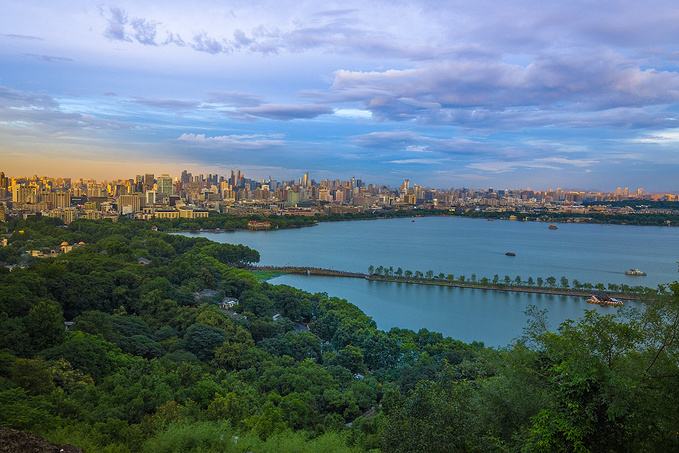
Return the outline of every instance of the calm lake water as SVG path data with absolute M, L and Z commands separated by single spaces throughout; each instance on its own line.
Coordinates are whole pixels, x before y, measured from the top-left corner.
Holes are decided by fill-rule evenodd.
M 536 278 L 554 276 L 594 283 L 621 282 L 651 286 L 679 279 L 676 262 L 679 258 L 679 228 L 576 224 L 559 224 L 559 230 L 549 230 L 546 223 L 497 221 L 451 217 L 400 219 L 321 223 L 310 228 L 261 232 L 196 233 L 188 235 L 205 237 L 213 241 L 243 244 L 259 250 L 261 257 L 260 264 L 282 266 L 288 265 L 322 267 L 351 271 L 366 272 L 369 265 L 448 273 L 491 277 L 495 274 Z M 586 308 L 593 308 L 580 299 L 537 295 L 372 282 L 359 280 L 296 276 L 285 276 L 272 280 L 314 292 L 323 292 L 348 299 L 374 318 L 381 329 L 396 326 L 418 329 L 424 327 L 467 341 L 480 340 L 490 345 L 503 345 L 520 335 L 525 324 L 524 308 L 532 303 L 547 309 L 554 324 L 581 316 Z M 627 277 L 623 272 L 632 266 L 648 272 L 648 277 Z M 515 251 L 516 257 L 504 256 L 507 251 Z
M 374 319 L 380 329 L 387 330 L 393 327 L 406 328 L 417 331 L 423 327 L 466 342 L 481 341 L 490 346 L 505 346 L 521 335 L 526 324 L 525 310 L 530 305 L 535 305 L 541 309 L 547 309 L 550 327 L 556 328 L 563 320 L 580 318 L 586 309 L 594 309 L 600 312 L 615 313 L 617 309 L 587 304 L 583 298 L 470 289 L 369 281 L 361 279 L 350 279 L 294 275 L 285 275 L 269 280 L 274 284 L 285 284 L 311 292 L 323 292 L 346 299 L 357 306 Z

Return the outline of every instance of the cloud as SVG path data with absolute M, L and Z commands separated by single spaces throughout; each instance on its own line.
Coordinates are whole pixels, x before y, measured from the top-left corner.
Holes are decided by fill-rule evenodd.
M 0 86 L 0 125 L 10 129 L 15 132 L 33 135 L 51 134 L 56 135 L 95 130 L 112 130 L 129 129 L 134 126 L 124 122 L 100 118 L 87 114 L 63 111 L 58 102 L 49 95 L 20 91 Z
M 128 23 L 128 18 L 127 14 L 123 9 L 116 7 L 111 7 L 108 11 L 108 15 L 106 16 L 107 26 L 103 35 L 112 40 L 125 41 L 131 41 L 131 38 L 127 35 L 126 26 Z M 103 10 L 101 15 L 104 15 Z
M 354 144 L 365 147 L 397 148 L 401 148 L 422 140 L 423 136 L 415 132 L 409 131 L 386 131 L 382 132 L 373 132 L 352 137 L 351 139 Z
M 483 143 L 471 140 L 467 138 L 444 138 L 428 136 L 418 133 L 410 131 L 380 131 L 351 137 L 350 141 L 354 144 L 362 147 L 385 150 L 405 151 L 409 153 L 414 153 L 433 152 L 459 154 L 472 153 L 476 154 L 485 152 Z
M 0 108 L 4 108 L 18 110 L 46 110 L 55 109 L 58 107 L 58 103 L 50 96 L 45 94 L 38 94 L 15 90 L 4 86 L 0 86 Z
M 340 9 L 317 12 L 295 18 L 283 26 L 253 25 L 248 32 L 239 27 L 230 33 L 199 30 L 188 43 L 189 47 L 196 51 L 215 55 L 238 51 L 267 55 L 284 53 L 296 53 L 317 50 L 342 53 L 360 53 L 372 56 L 387 57 L 404 57 L 418 60 L 436 57 L 442 55 L 457 55 L 458 51 L 468 52 L 471 46 L 455 46 L 439 49 L 430 45 L 412 45 L 392 34 L 375 30 L 370 21 L 365 22 L 358 18 L 360 11 L 356 9 Z M 124 9 L 117 7 L 100 10 L 108 23 L 103 35 L 112 40 L 134 42 L 145 45 L 175 45 L 183 47 L 187 44 L 176 30 L 166 27 L 159 29 L 160 22 L 142 18 L 130 18 Z M 158 40 L 157 35 L 163 35 L 164 39 Z
M 397 130 L 375 132 L 351 137 L 351 143 L 375 151 L 375 155 L 387 163 L 402 165 L 453 165 L 454 162 L 471 170 L 496 174 L 507 173 L 522 169 L 531 169 L 554 170 L 565 168 L 586 168 L 599 164 L 599 159 L 592 158 L 589 147 L 577 146 L 553 140 L 527 140 L 516 143 L 491 137 L 470 138 L 466 137 L 445 138 L 426 135 L 412 131 Z M 599 155 L 606 155 L 606 159 L 617 157 L 619 153 L 606 153 L 601 149 Z
M 254 43 L 254 39 L 248 37 L 244 31 L 238 29 L 233 32 L 234 41 L 234 46 L 239 49 L 248 47 Z
M 237 113 L 246 117 L 253 117 L 279 120 L 308 119 L 314 118 L 321 115 L 333 113 L 333 108 L 324 105 L 312 104 L 264 104 L 252 107 L 244 107 L 237 109 Z
M 358 13 L 360 10 L 353 8 L 346 8 L 344 9 L 334 9 L 319 11 L 313 14 L 314 16 L 323 17 L 329 17 L 344 16 Z
M 228 106 L 249 107 L 261 105 L 263 100 L 258 96 L 252 94 L 232 91 L 225 92 L 215 92 L 209 93 L 206 102 L 211 103 L 223 104 Z
M 328 101 L 360 102 L 376 118 L 386 120 L 417 120 L 434 123 L 492 124 L 513 113 L 515 117 L 532 117 L 532 109 L 541 113 L 605 111 L 611 109 L 642 107 L 679 102 L 679 73 L 640 68 L 619 57 L 607 55 L 570 55 L 555 57 L 544 57 L 524 66 L 497 61 L 453 60 L 427 64 L 413 68 L 378 71 L 360 71 L 340 70 L 336 71 L 329 95 L 320 97 Z
M 177 30 L 186 32 L 185 19 L 188 10 L 192 19 L 190 47 L 196 51 L 217 54 L 237 51 L 266 54 L 274 54 L 316 51 L 387 58 L 397 58 L 415 61 L 465 58 L 500 59 L 506 55 L 531 57 L 563 54 L 565 50 L 577 52 L 603 46 L 613 47 L 623 50 L 641 50 L 645 53 L 670 54 L 679 38 L 676 22 L 679 18 L 673 0 L 652 0 L 650 4 L 625 0 L 615 1 L 615 9 L 605 2 L 595 4 L 586 0 L 544 3 L 537 0 L 522 0 L 517 4 L 480 0 L 476 2 L 434 2 L 423 0 L 408 2 L 373 2 L 347 1 L 340 7 L 317 11 L 315 5 L 262 0 L 251 10 L 242 7 L 238 12 L 238 28 L 233 28 L 234 11 L 225 11 L 220 18 L 215 9 L 199 3 L 183 8 L 171 2 L 164 6 L 164 18 L 176 16 L 175 22 L 164 25 L 154 20 L 129 17 L 123 8 L 111 7 L 101 13 L 107 20 L 105 35 L 113 40 L 132 41 L 148 45 L 186 45 Z M 135 10 L 144 9 L 140 3 Z
M 640 137 L 630 140 L 632 143 L 647 144 L 670 145 L 674 145 L 679 144 L 679 128 L 675 129 L 671 129 L 660 131 L 656 131 L 647 133 Z
M 198 101 L 189 100 L 167 99 L 141 98 L 134 98 L 133 101 L 138 104 L 150 107 L 157 108 L 182 111 L 195 109 L 202 104 Z
M 212 37 L 208 36 L 205 32 L 201 32 L 201 33 L 194 35 L 193 40 L 190 45 L 194 50 L 211 54 L 225 53 L 231 50 L 229 46 L 225 41 L 221 41 Z
M 204 134 L 184 133 L 177 138 L 177 141 L 188 144 L 202 146 L 215 147 L 238 150 L 261 150 L 280 146 L 285 143 L 279 135 L 238 134 L 230 135 L 208 136 Z
M 41 41 L 45 40 L 43 38 L 31 35 L 19 34 L 10 33 L 8 34 L 0 34 L 0 36 L 11 39 L 13 39 L 31 41 Z
M 431 165 L 440 164 L 443 160 L 438 159 L 414 158 L 408 159 L 401 159 L 391 160 L 387 162 L 392 164 L 403 165 L 415 164 L 420 165 Z
M 466 168 L 492 173 L 502 173 L 511 172 L 518 169 L 542 169 L 557 170 L 566 167 L 584 168 L 591 167 L 599 162 L 593 159 L 573 159 L 561 157 L 546 157 L 529 160 L 503 161 L 501 160 L 494 161 L 478 162 L 468 164 Z
M 162 41 L 162 45 L 168 45 L 172 44 L 177 46 L 178 47 L 182 47 L 187 46 L 185 42 L 178 33 L 167 32 L 166 36 L 163 42 Z
M 114 41 L 135 42 L 147 46 L 153 46 L 173 44 L 181 47 L 186 45 L 179 34 L 169 32 L 165 32 L 165 37 L 161 43 L 157 41 L 159 23 L 148 19 L 137 17 L 130 18 L 124 9 L 117 7 L 111 7 L 107 10 L 101 7 L 100 14 L 106 19 L 107 25 L 103 34 L 107 38 Z
M 66 57 L 55 56 L 49 55 L 40 54 L 26 53 L 24 56 L 47 62 L 73 62 L 74 60 L 70 58 Z
M 136 40 L 138 42 L 145 45 L 157 45 L 156 41 L 156 37 L 157 29 L 156 31 L 157 24 L 146 20 L 147 19 L 137 18 L 131 21 L 130 24 L 134 31 L 134 37 Z
M 372 114 L 369 110 L 361 109 L 343 108 L 335 109 L 334 114 L 335 116 L 343 118 L 356 119 L 362 119 L 367 120 L 372 118 Z

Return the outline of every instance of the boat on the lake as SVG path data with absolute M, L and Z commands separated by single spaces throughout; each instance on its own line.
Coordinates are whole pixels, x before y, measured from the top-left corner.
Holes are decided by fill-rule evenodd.
M 630 276 L 645 276 L 648 274 L 647 273 L 636 268 L 632 268 L 626 271 L 625 270 L 625 275 Z
M 558 226 L 554 224 L 550 224 L 548 227 L 548 229 L 553 230 L 557 230 L 558 228 Z
M 509 251 L 504 254 L 507 256 L 512 257 L 516 256 L 516 253 L 511 251 Z
M 609 306 L 620 307 L 624 305 L 624 302 L 618 299 L 609 296 L 605 294 L 599 294 L 597 295 L 593 294 L 587 299 L 587 303 L 592 304 L 604 306 Z

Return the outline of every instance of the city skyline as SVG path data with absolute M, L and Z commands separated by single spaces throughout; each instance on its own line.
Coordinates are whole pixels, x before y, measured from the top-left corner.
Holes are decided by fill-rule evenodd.
M 398 187 L 379 185 L 353 177 L 349 179 L 316 180 L 307 172 L 294 180 L 253 179 L 237 168 L 225 174 L 194 174 L 184 169 L 179 177 L 168 174 L 136 172 L 135 177 L 108 181 L 89 178 L 37 177 L 17 178 L 0 171 L 0 223 L 9 219 L 50 217 L 59 219 L 68 225 L 79 219 L 116 221 L 120 218 L 148 221 L 175 219 L 214 219 L 222 215 L 244 218 L 252 215 L 246 227 L 253 230 L 271 229 L 274 225 L 261 217 L 286 217 L 314 219 L 342 216 L 369 218 L 422 215 L 466 215 L 491 219 L 581 222 L 627 223 L 671 226 L 676 220 L 679 193 L 651 193 L 640 187 L 634 189 L 619 187 L 609 192 L 567 190 L 559 187 L 541 191 L 523 188 L 430 188 L 405 178 Z
M 269 175 L 265 177 L 259 177 L 251 175 L 239 168 L 230 168 L 219 171 L 212 170 L 202 171 L 186 168 L 175 172 L 171 171 L 159 171 L 149 170 L 142 171 L 138 168 L 127 176 L 119 176 L 107 178 L 99 178 L 83 175 L 74 176 L 51 174 L 11 174 L 0 169 L 0 173 L 9 179 L 24 180 L 39 178 L 54 180 L 68 179 L 74 181 L 94 181 L 98 183 L 108 183 L 128 181 L 133 181 L 137 178 L 149 175 L 156 177 L 163 176 L 170 176 L 174 182 L 182 182 L 182 175 L 186 173 L 190 176 L 203 178 L 202 181 L 207 181 L 210 176 L 228 180 L 230 174 L 236 172 L 246 178 L 261 184 L 272 181 L 279 183 L 286 183 L 290 182 L 299 183 L 306 176 L 317 185 L 329 181 L 346 181 L 357 180 L 367 185 L 397 189 L 402 185 L 404 180 L 427 189 L 438 190 L 454 190 L 459 189 L 482 190 L 526 190 L 540 192 L 550 192 L 556 190 L 589 193 L 608 193 L 612 194 L 617 191 L 624 190 L 630 193 L 655 194 L 669 194 L 678 195 L 679 191 L 650 191 L 640 185 L 626 186 L 618 186 L 600 189 L 554 185 L 545 187 L 519 186 L 502 186 L 452 185 L 447 187 L 439 186 L 429 186 L 411 178 L 406 177 L 402 180 L 392 184 L 381 183 L 376 181 L 364 180 L 353 175 L 347 175 L 324 178 L 317 178 L 309 172 L 305 171 L 287 178 L 274 175 Z
M 643 187 L 652 192 L 679 191 L 679 66 L 676 54 L 678 13 L 672 1 L 550 4 L 527 0 L 517 4 L 416 1 L 407 3 L 373 2 L 312 3 L 232 2 L 227 6 L 215 1 L 144 3 L 121 1 L 94 5 L 83 1 L 45 3 L 9 0 L 0 21 L 0 153 L 4 172 L 14 175 L 44 174 L 107 179 L 134 174 L 140 168 L 177 175 L 186 167 L 195 173 L 224 172 L 237 167 L 256 178 L 294 179 L 307 170 L 320 180 L 354 177 L 395 187 L 406 177 L 428 187 L 521 187 L 611 191 L 618 187 Z

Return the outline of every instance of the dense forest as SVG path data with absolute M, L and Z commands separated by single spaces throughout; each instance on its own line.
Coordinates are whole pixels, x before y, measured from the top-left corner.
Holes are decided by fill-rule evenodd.
M 505 349 L 491 349 L 477 343 L 466 344 L 426 330 L 378 330 L 374 322 L 348 301 L 261 282 L 245 267 L 260 260 L 254 249 L 154 231 L 147 223 L 122 220 L 118 223 L 77 221 L 66 227 L 51 218 L 2 223 L 10 243 L 0 251 L 0 261 L 23 264 L 10 270 L 0 266 L 0 426 L 32 432 L 56 444 L 73 444 L 89 452 L 309 452 L 324 451 L 442 452 L 679 451 L 679 283 L 660 288 L 656 298 L 641 309 L 604 315 L 588 312 L 582 321 L 565 323 L 555 332 L 546 330 L 545 313 L 532 309 L 522 338 Z M 58 248 L 63 241 L 80 245 L 53 258 L 31 258 L 22 251 L 42 247 Z

